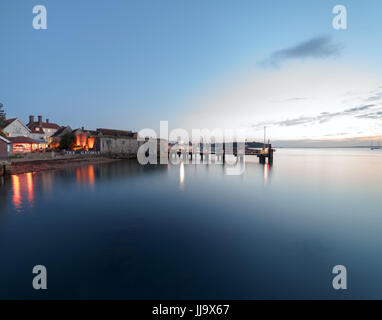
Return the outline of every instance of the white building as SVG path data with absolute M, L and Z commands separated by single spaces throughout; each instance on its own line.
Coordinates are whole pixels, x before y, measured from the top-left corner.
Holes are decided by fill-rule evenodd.
M 56 133 L 59 128 L 60 130 L 60 126 L 54 123 L 50 123 L 48 118 L 44 123 L 42 120 L 42 116 L 38 116 L 38 120 L 36 123 L 34 120 L 34 116 L 32 115 L 30 116 L 29 117 L 29 122 L 27 126 L 30 130 L 31 131 L 30 136 L 32 139 L 42 141 L 49 142 L 49 138 Z
M 30 137 L 31 133 L 31 130 L 26 126 L 17 118 L 12 118 L 14 119 L 9 119 L 4 121 L 4 124 L 2 128 L 0 128 L 4 133 L 7 137 L 17 137 L 21 136 L 26 137 Z

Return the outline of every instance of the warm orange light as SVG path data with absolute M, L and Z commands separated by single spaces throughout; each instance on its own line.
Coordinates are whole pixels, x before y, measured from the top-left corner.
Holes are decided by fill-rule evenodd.
M 79 136 L 81 136 L 81 144 L 80 142 L 81 147 L 85 147 L 86 146 L 87 134 L 85 133 L 83 133 Z
M 95 138 L 93 137 L 89 137 L 88 140 L 88 147 L 89 149 L 93 149 L 95 141 Z
M 33 178 L 32 173 L 28 173 L 26 174 L 27 178 L 27 184 L 28 196 L 28 200 L 31 206 L 32 206 L 34 198 L 33 180 Z
M 77 183 L 80 187 L 81 183 L 81 170 L 80 168 L 76 168 L 76 177 Z
M 59 142 L 55 140 L 50 143 L 50 148 L 54 149 L 58 148 L 60 144 L 59 143 Z
M 95 173 L 94 166 L 92 165 L 87 166 L 89 167 L 80 167 L 76 168 L 76 178 L 78 186 L 89 184 L 90 187 L 93 188 L 95 184 Z
M 19 176 L 15 175 L 12 175 L 13 196 L 13 202 L 14 206 L 16 209 L 20 209 L 21 207 L 21 200 L 20 187 L 20 183 Z
M 26 144 L 20 143 L 18 143 L 13 145 L 13 152 L 14 154 L 21 153 L 27 153 L 32 151 L 32 144 L 30 144 L 24 143 Z
M 87 133 L 81 133 L 76 135 L 76 148 L 74 149 L 83 149 L 87 150 L 93 148 L 94 144 L 94 138 L 92 137 L 88 138 L 87 135 Z
M 95 182 L 95 176 L 94 169 L 93 165 L 89 165 L 88 169 L 88 173 L 89 185 L 93 188 L 94 188 Z
M 76 146 L 80 146 L 81 144 L 81 136 L 82 135 L 78 134 L 76 136 Z

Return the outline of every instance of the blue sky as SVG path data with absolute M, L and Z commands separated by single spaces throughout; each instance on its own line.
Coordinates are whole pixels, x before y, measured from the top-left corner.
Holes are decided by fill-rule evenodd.
M 354 1 L 315 0 L 310 1 L 200 0 L 141 0 L 83 1 L 2 0 L 0 6 L 0 34 L 1 44 L 0 69 L 0 100 L 5 106 L 9 117 L 18 117 L 26 122 L 29 114 L 40 114 L 59 124 L 92 128 L 107 127 L 126 129 L 159 128 L 159 120 L 168 120 L 171 127 L 198 128 L 202 126 L 236 127 L 245 125 L 255 131 L 264 124 L 274 128 L 274 135 L 276 139 L 336 138 L 356 136 L 382 135 L 378 122 L 379 100 L 375 100 L 370 110 L 357 111 L 348 122 L 343 116 L 346 110 L 367 105 L 364 101 L 379 93 L 382 67 L 382 45 L 380 33 L 382 29 L 382 2 L 378 0 Z M 339 31 L 332 28 L 332 8 L 338 4 L 346 5 L 348 13 L 348 29 Z M 36 31 L 32 27 L 32 7 L 38 4 L 45 5 L 48 12 L 48 29 Z M 327 55 L 300 54 L 305 45 L 311 48 L 313 43 L 317 45 L 312 50 L 324 51 L 332 45 L 337 49 Z M 321 128 L 320 113 L 340 114 L 332 117 Z M 286 83 L 296 83 L 289 91 L 280 94 Z M 352 91 L 352 96 L 347 101 L 341 94 Z M 276 66 L 268 63 L 275 58 L 279 59 Z M 310 81 L 310 88 L 299 85 Z M 330 71 L 344 75 L 336 78 Z M 356 119 L 361 126 L 354 125 Z

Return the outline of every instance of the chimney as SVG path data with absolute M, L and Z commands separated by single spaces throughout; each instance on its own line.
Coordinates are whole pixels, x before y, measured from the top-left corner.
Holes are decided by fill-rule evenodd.
M 46 119 L 46 123 L 49 124 L 49 119 Z
M 42 115 L 41 117 L 39 114 L 38 119 L 39 126 L 42 126 Z
M 29 124 L 32 124 L 34 121 L 34 117 L 35 116 L 31 115 L 29 117 Z

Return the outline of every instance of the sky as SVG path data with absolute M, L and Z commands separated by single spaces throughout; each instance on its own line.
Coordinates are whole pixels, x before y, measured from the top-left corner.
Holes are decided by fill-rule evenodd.
M 292 144 L 302 146 L 314 143 L 324 145 L 361 145 L 373 139 L 382 139 L 382 43 L 380 33 L 382 29 L 382 2 L 378 0 L 319 0 L 312 1 L 286 0 L 108 0 L 91 1 L 23 0 L 1 0 L 0 5 L 0 101 L 4 104 L 8 118 L 17 117 L 27 123 L 29 115 L 41 115 L 61 125 L 69 125 L 73 128 L 112 128 L 138 131 L 144 128 L 159 130 L 159 121 L 168 121 L 170 128 L 183 128 L 187 130 L 201 128 L 244 128 L 251 138 L 261 140 L 264 125 L 269 138 L 284 145 Z M 31 24 L 34 17 L 32 10 L 35 5 L 44 5 L 47 10 L 47 30 L 35 30 Z M 344 5 L 347 10 L 347 30 L 335 30 L 332 25 L 333 9 L 337 5 Z

